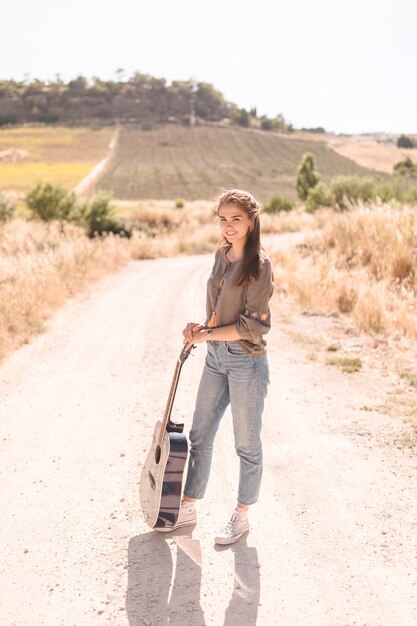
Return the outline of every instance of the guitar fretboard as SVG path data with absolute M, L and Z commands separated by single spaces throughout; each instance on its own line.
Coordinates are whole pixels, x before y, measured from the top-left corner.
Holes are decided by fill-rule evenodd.
M 158 443 L 161 448 L 168 422 L 170 418 L 179 378 L 181 369 L 183 363 L 178 359 L 176 366 L 173 378 L 165 411 L 162 423 L 162 427 L 160 431 Z

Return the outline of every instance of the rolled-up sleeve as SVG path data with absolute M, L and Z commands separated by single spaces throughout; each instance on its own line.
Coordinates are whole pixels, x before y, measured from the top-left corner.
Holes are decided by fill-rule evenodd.
M 270 330 L 271 324 L 269 302 L 274 290 L 274 282 L 271 264 L 269 259 L 265 258 L 262 265 L 259 277 L 256 281 L 252 281 L 247 288 L 245 311 L 240 315 L 235 327 L 242 340 L 246 340 L 256 344 L 260 343 L 262 336 L 266 334 Z

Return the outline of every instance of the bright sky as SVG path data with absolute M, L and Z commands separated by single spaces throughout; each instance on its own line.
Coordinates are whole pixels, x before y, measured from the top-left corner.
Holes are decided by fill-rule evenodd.
M 171 80 L 192 78 L 214 84 L 228 100 L 246 108 L 257 106 L 258 113 L 273 116 L 280 113 L 297 127 L 323 126 L 328 130 L 348 133 L 374 131 L 417 133 L 417 34 L 417 0 L 259 0 L 252 2 L 245 0 L 120 0 L 114 2 L 103 0 L 8 0 L 1 8 L 0 37 L 0 78 L 24 79 L 25 74 L 47 80 L 58 74 L 66 80 L 81 74 L 90 77 L 112 78 L 119 67 L 128 74 L 138 71 Z

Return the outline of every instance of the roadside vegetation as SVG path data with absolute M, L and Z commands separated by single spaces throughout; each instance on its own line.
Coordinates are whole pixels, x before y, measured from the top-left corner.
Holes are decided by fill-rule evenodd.
M 0 225 L 0 359 L 5 357 L 11 350 L 29 341 L 31 337 L 43 330 L 45 321 L 53 309 L 63 304 L 66 299 L 85 287 L 87 283 L 97 279 L 129 259 L 129 252 L 118 237 L 110 236 L 99 239 L 88 239 L 81 227 L 68 224 L 63 235 L 59 223 L 30 222 L 21 218 L 15 218 Z
M 37 183 L 16 203 L 10 195 L 0 193 L 0 359 L 16 347 L 30 340 L 31 336 L 41 331 L 51 311 L 88 284 L 132 259 L 149 259 L 174 256 L 180 254 L 196 254 L 213 251 L 218 241 L 218 229 L 215 218 L 213 201 L 186 201 L 182 199 L 132 202 L 113 201 L 107 193 L 100 192 L 81 200 L 70 189 L 51 183 Z M 311 228 L 314 224 L 314 218 L 299 208 L 278 214 L 262 214 L 262 227 L 265 234 Z
M 263 233 L 275 233 L 310 229 L 318 231 L 313 240 L 288 254 L 280 254 L 275 258 L 278 279 L 302 305 L 318 311 L 332 311 L 351 316 L 360 329 L 375 334 L 400 333 L 417 339 L 416 278 L 416 254 L 417 220 L 413 208 L 417 203 L 417 185 L 412 176 L 400 174 L 382 179 L 358 173 L 329 175 L 336 163 L 323 143 L 316 143 L 314 154 L 309 150 L 302 152 L 308 142 L 287 140 L 281 137 L 217 127 L 188 129 L 194 140 L 189 145 L 180 127 L 173 125 L 150 131 L 123 130 L 117 162 L 101 183 L 103 190 L 85 199 L 78 198 L 69 187 L 53 182 L 41 182 L 34 185 L 24 195 L 0 194 L 0 284 L 2 307 L 3 332 L 20 342 L 26 340 L 30 328 L 41 328 L 43 314 L 34 314 L 31 306 L 15 305 L 14 290 L 35 294 L 33 301 L 46 311 L 62 297 L 38 298 L 36 289 L 52 276 L 64 285 L 62 293 L 73 294 L 83 282 L 101 273 L 100 264 L 107 270 L 129 260 L 213 251 L 217 240 L 217 230 L 213 216 L 214 202 L 200 200 L 188 201 L 182 185 L 187 184 L 195 194 L 203 177 L 212 197 L 216 195 L 215 172 L 204 159 L 214 151 L 213 145 L 231 146 L 230 157 L 239 152 L 239 172 L 233 168 L 226 149 L 223 158 L 217 153 L 216 164 L 229 174 L 229 185 L 237 184 L 247 177 L 247 187 L 256 193 L 256 179 L 275 191 L 264 199 L 262 217 Z M 291 180 L 288 159 L 279 174 L 267 177 L 267 167 L 254 158 L 255 145 L 261 154 L 270 155 L 272 149 L 288 151 L 285 141 L 291 141 L 294 162 Z M 156 196 L 166 183 L 173 200 L 113 200 L 105 188 L 125 190 L 127 197 L 137 194 L 137 180 L 145 184 L 147 179 Z M 151 153 L 156 143 L 163 144 L 167 161 L 161 160 L 158 168 Z M 67 144 L 76 152 L 73 138 L 88 139 L 73 129 L 65 135 Z M 86 148 L 86 154 L 105 144 L 111 135 L 89 129 L 100 138 L 96 147 Z M 45 135 L 34 133 L 31 137 L 42 153 Z M 256 161 L 261 170 L 257 179 L 249 173 Z M 28 271 L 31 277 L 31 288 L 21 282 Z M 22 325 L 17 324 L 18 310 L 22 311 Z M 179 164 L 188 163 L 189 169 L 178 170 Z M 56 139 L 52 133 L 49 137 L 52 147 Z M 21 129 L 22 135 L 34 129 Z M 277 182 L 286 179 L 287 186 Z M 16 325 L 23 330 L 15 333 Z
M 327 209 L 320 209 L 315 215 L 318 232 L 313 239 L 290 254 L 279 254 L 275 260 L 280 270 L 280 279 L 285 285 L 285 289 L 299 301 L 301 305 L 319 312 L 336 312 L 351 316 L 359 329 L 378 335 L 404 335 L 417 340 L 417 280 L 416 265 L 417 215 L 414 208 L 407 206 L 374 205 L 362 206 L 340 213 Z
M 286 289 L 304 306 L 316 311 L 336 312 L 350 315 L 359 329 L 376 334 L 390 335 L 399 333 L 417 340 L 417 214 L 414 208 L 417 204 L 417 186 L 400 177 L 381 184 L 368 177 L 336 177 L 328 187 L 323 184 L 319 173 L 316 169 L 314 156 L 308 153 L 304 155 L 298 170 L 296 190 L 307 211 L 312 214 L 317 232 L 315 237 L 288 254 L 279 254 L 276 259 Z
M 0 194 L 0 360 L 17 347 L 30 341 L 31 337 L 43 331 L 46 320 L 53 310 L 90 283 L 133 259 L 149 259 L 180 254 L 194 254 L 213 250 L 219 237 L 213 218 L 213 203 L 207 202 L 193 203 L 149 202 L 120 207 L 112 203 L 109 197 L 101 192 L 81 201 L 70 191 L 58 185 L 39 183 L 27 193 L 24 204 L 18 206 L 4 194 Z

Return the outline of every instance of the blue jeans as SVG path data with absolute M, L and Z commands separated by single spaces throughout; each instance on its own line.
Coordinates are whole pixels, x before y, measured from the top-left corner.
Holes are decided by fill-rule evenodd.
M 235 448 L 240 460 L 240 469 L 238 495 L 238 501 L 243 504 L 252 504 L 257 501 L 262 475 L 262 445 L 260 436 L 262 423 L 262 416 L 269 378 L 267 355 L 252 356 L 245 352 L 238 341 L 226 342 L 208 341 L 205 365 L 199 387 L 190 436 L 191 446 L 184 494 L 189 497 L 199 499 L 204 496 L 210 472 L 214 439 L 221 419 L 230 402 L 233 420 Z

